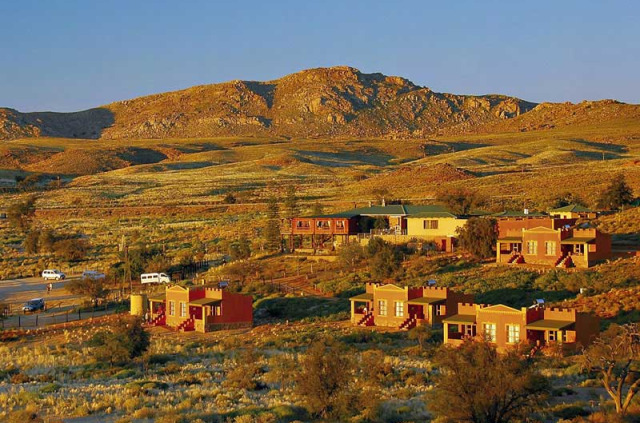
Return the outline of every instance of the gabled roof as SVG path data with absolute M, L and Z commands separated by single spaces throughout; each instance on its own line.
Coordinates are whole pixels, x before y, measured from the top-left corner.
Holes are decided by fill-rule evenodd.
M 386 285 L 378 286 L 374 287 L 375 290 L 381 290 L 379 289 L 389 290 L 404 291 L 404 289 L 393 284 L 384 284 Z
M 546 217 L 547 215 L 543 213 L 531 211 L 526 214 L 522 211 L 516 211 L 510 210 L 512 211 L 505 211 L 493 214 L 490 216 L 497 217 Z
M 521 310 L 516 309 L 505 305 L 499 304 L 497 305 L 493 305 L 485 307 L 480 309 L 480 312 L 488 311 L 505 312 L 510 312 L 521 313 Z
M 567 212 L 584 213 L 593 212 L 593 210 L 591 210 L 581 205 L 577 204 L 571 204 L 566 206 L 553 209 L 549 212 Z
M 559 231 L 556 229 L 549 228 L 547 227 L 540 226 L 529 229 L 523 229 L 523 232 L 537 232 L 552 233 L 556 233 Z

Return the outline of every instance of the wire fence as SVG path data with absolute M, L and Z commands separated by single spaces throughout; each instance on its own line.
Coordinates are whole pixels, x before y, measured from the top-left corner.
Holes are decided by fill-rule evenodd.
M 42 328 L 51 325 L 90 319 L 98 317 L 120 313 L 128 311 L 128 302 L 123 301 L 118 303 L 108 303 L 98 306 L 86 308 L 72 308 L 55 312 L 50 312 L 46 311 L 30 313 L 4 314 L 0 320 L 0 329 L 4 330 L 13 329 L 31 329 Z

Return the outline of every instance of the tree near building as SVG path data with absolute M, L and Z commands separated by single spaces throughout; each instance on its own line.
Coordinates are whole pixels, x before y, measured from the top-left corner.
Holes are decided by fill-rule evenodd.
M 280 221 L 279 218 L 279 207 L 275 197 L 270 197 L 267 201 L 267 210 L 266 223 L 264 232 L 266 241 L 265 246 L 267 250 L 274 251 L 281 249 Z
M 367 246 L 367 250 L 369 269 L 373 278 L 380 280 L 386 279 L 392 277 L 400 268 L 402 257 L 396 248 L 391 244 L 378 237 L 373 237 Z
M 286 192 L 284 202 L 284 206 L 285 218 L 289 219 L 293 219 L 293 218 L 298 216 L 300 212 L 300 208 L 295 186 L 288 186 Z
M 629 407 L 640 388 L 640 324 L 635 323 L 624 325 L 612 325 L 582 353 L 582 366 L 589 371 L 597 372 L 601 378 L 601 383 L 615 404 L 616 412 L 623 415 L 627 413 Z
M 251 255 L 251 244 L 248 238 L 243 235 L 238 239 L 234 241 L 229 244 L 229 254 L 232 260 L 241 260 L 248 259 Z
M 494 247 L 496 244 L 498 235 L 497 230 L 497 225 L 495 219 L 481 218 L 470 218 L 463 227 L 457 230 L 459 244 L 461 248 L 473 255 L 480 258 L 488 258 L 494 255 Z
M 632 190 L 626 182 L 626 180 L 623 174 L 617 174 L 611 182 L 609 186 L 601 193 L 598 206 L 609 209 L 619 209 L 626 205 L 631 204 L 634 199 Z
M 82 278 L 80 279 L 72 279 L 67 282 L 65 286 L 67 290 L 73 294 L 85 296 L 95 305 L 100 300 L 106 298 L 109 292 L 105 278 Z
M 457 189 L 439 193 L 437 197 L 438 201 L 446 205 L 454 214 L 463 215 L 468 215 L 473 210 L 481 206 L 484 202 L 484 200 L 477 192 L 463 189 Z
M 546 378 L 536 372 L 532 359 L 524 359 L 518 350 L 513 349 L 501 355 L 490 343 L 482 341 L 466 341 L 459 348 L 443 345 L 436 354 L 435 363 L 439 371 L 428 408 L 445 422 L 494 423 L 505 423 L 530 416 L 546 397 L 550 387 Z
M 10 224 L 21 231 L 25 231 L 28 229 L 35 214 L 35 205 L 36 197 L 30 197 L 23 201 L 15 203 L 10 206 L 7 211 L 7 217 Z

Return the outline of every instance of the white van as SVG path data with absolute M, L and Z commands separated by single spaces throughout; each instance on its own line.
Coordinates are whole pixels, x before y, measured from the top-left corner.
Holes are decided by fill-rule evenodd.
M 146 274 L 141 274 L 141 282 L 142 284 L 153 283 L 170 283 L 171 281 L 169 276 L 164 273 L 148 273 Z
M 46 280 L 64 280 L 66 276 L 65 274 L 60 271 L 56 269 L 47 269 L 42 272 L 42 278 Z
M 85 270 L 82 274 L 81 278 L 84 279 L 98 280 L 105 279 L 107 276 L 103 273 L 96 271 L 89 270 Z

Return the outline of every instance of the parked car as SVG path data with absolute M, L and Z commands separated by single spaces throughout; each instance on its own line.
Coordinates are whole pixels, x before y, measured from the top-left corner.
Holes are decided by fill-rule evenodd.
M 98 280 L 107 278 L 105 274 L 100 272 L 89 270 L 85 270 L 82 274 L 81 278 L 84 279 Z
M 27 301 L 25 304 L 22 308 L 22 311 L 25 313 L 30 312 L 34 312 L 40 310 L 44 310 L 45 308 L 45 302 L 43 298 L 37 298 Z
M 141 282 L 142 284 L 153 283 L 169 283 L 171 282 L 170 278 L 167 274 L 163 273 L 147 273 L 141 275 Z
M 66 277 L 66 275 L 60 271 L 56 269 L 47 269 L 42 272 L 42 277 L 46 280 L 64 280 Z

